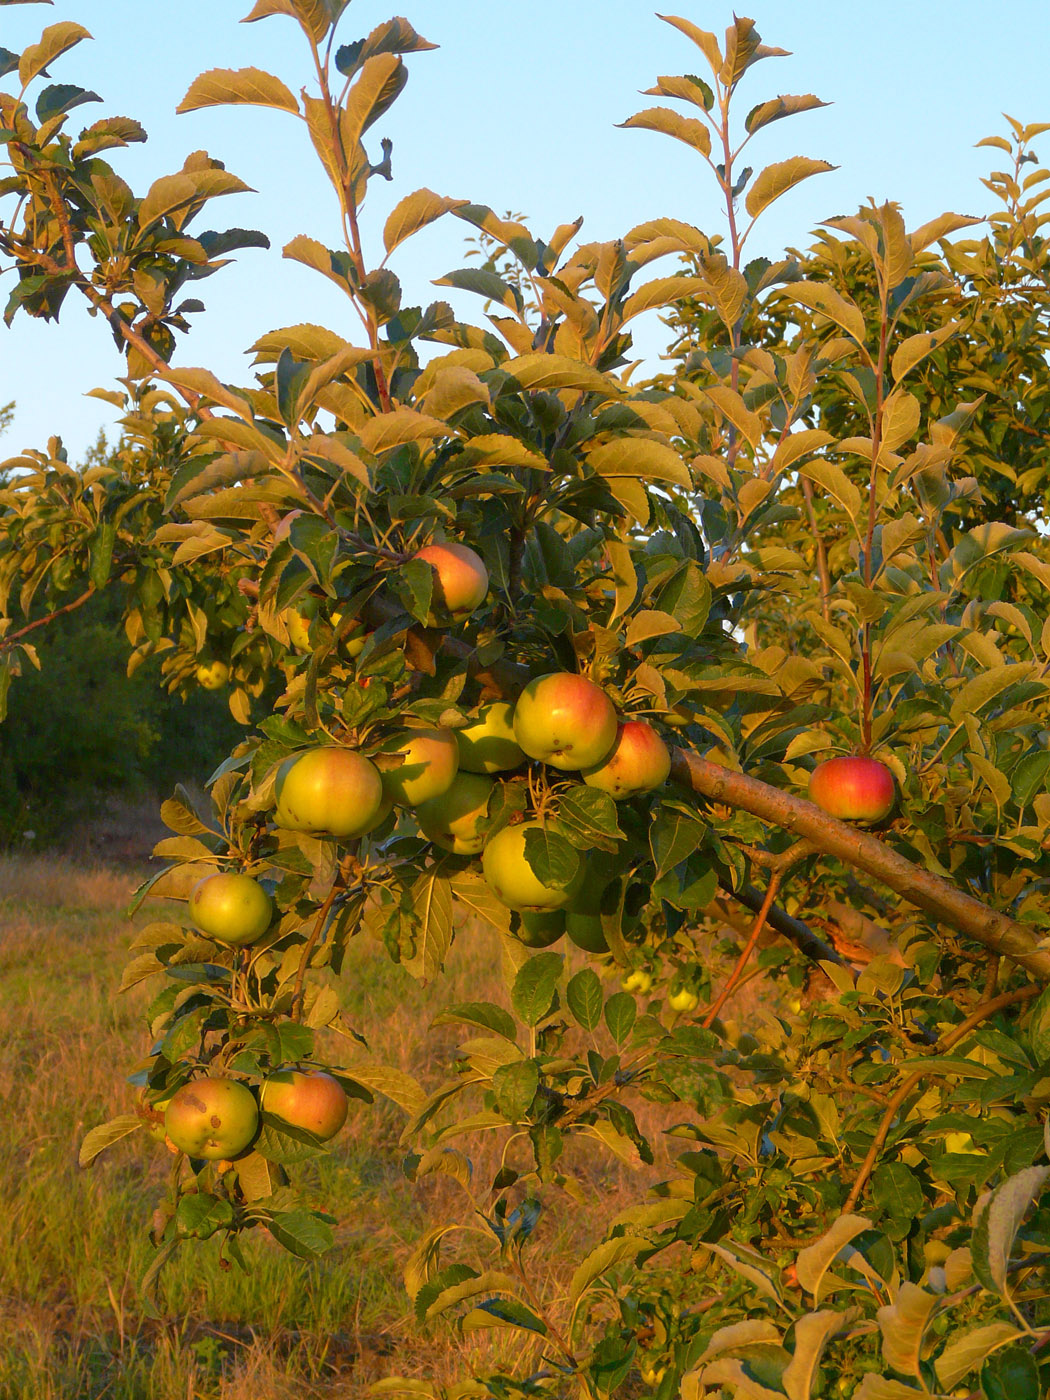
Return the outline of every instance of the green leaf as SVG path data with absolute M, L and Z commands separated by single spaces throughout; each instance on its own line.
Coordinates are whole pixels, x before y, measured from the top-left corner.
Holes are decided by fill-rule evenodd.
M 562 889 L 567 888 L 577 875 L 580 864 L 580 856 L 574 847 L 562 836 L 548 827 L 527 829 L 525 838 L 524 851 L 526 862 L 536 876 L 543 884 Z
M 768 124 L 794 114 L 830 105 L 811 94 L 804 95 L 782 95 L 759 104 L 750 111 L 745 119 L 745 129 L 749 134 L 753 134 Z
M 624 835 L 619 825 L 615 800 L 609 794 L 579 783 L 561 796 L 558 807 L 558 820 L 561 826 L 567 829 L 569 839 L 583 850 L 598 848 L 612 852 Z
M 989 1359 L 981 1370 L 981 1390 L 987 1400 L 1040 1400 L 1044 1393 L 1041 1386 L 1039 1368 L 1034 1358 L 1024 1345 L 1017 1345 Z
M 561 955 L 551 952 L 541 952 L 528 959 L 521 967 L 516 975 L 511 994 L 511 1001 L 515 1011 L 526 1025 L 535 1026 L 549 1013 L 553 1002 L 556 988 L 562 973 L 564 959 Z
M 410 615 L 418 622 L 425 624 L 431 612 L 435 574 L 433 568 L 424 560 L 410 559 L 399 568 L 396 578 L 396 583 L 398 594 Z
M 974 1232 L 972 1248 L 975 1273 L 982 1282 L 1005 1297 L 1007 1291 L 1008 1268 L 1014 1243 L 1024 1217 L 1033 1202 L 1040 1196 L 1050 1176 L 1050 1167 L 1030 1167 L 1009 1178 L 996 1190 L 980 1215 Z
M 580 1025 L 589 1032 L 593 1032 L 601 1022 L 603 1001 L 602 990 L 600 980 L 592 969 L 587 968 L 574 975 L 570 980 L 566 989 L 566 999 L 569 1010 Z
M 829 172 L 837 167 L 827 162 L 803 157 L 794 157 L 784 161 L 773 163 L 760 171 L 748 191 L 745 202 L 748 214 L 754 219 L 784 194 L 801 182 L 815 174 Z
M 473 1002 L 454 1005 L 446 1008 L 434 1018 L 433 1025 L 462 1023 L 491 1031 L 512 1043 L 516 1043 L 516 1028 L 513 1020 L 503 1008 L 487 1002 Z
M 1042 1064 L 1050 1061 L 1050 987 L 1046 987 L 1035 1002 L 1030 1013 L 1027 1024 L 1027 1039 L 1037 1063 Z
M 872 1197 L 883 1213 L 890 1216 L 897 1224 L 909 1222 L 920 1213 L 923 1206 L 923 1196 L 919 1182 L 910 1168 L 902 1162 L 884 1162 L 876 1169 L 872 1178 Z
M 334 1246 L 335 1239 L 333 1229 L 328 1220 L 311 1211 L 301 1209 L 277 1214 L 267 1223 L 267 1228 L 276 1240 L 287 1250 L 301 1258 L 312 1259 L 318 1258 Z
M 783 1372 L 782 1384 L 789 1400 L 809 1400 L 814 1389 L 819 1366 L 828 1341 L 848 1323 L 844 1314 L 832 1310 L 806 1314 L 796 1320 L 794 1327 L 794 1348 L 791 1361 Z
M 178 1204 L 175 1217 L 176 1230 L 180 1236 L 199 1239 L 208 1239 L 219 1229 L 233 1226 L 233 1209 L 229 1201 L 204 1193 L 183 1195 Z
M 533 1312 L 515 1298 L 490 1298 L 479 1303 L 478 1308 L 467 1314 L 461 1322 L 461 1330 L 465 1334 L 494 1325 L 510 1326 L 547 1336 L 547 1327 Z
M 575 1270 L 570 1283 L 570 1298 L 574 1310 L 590 1287 L 610 1268 L 626 1259 L 634 1259 L 643 1250 L 650 1247 L 648 1240 L 625 1235 L 605 1241 L 589 1253 Z
M 650 847 L 656 867 L 655 878 L 659 879 L 693 854 L 703 843 L 707 828 L 699 818 L 686 815 L 671 808 L 661 808 L 650 829 Z
M 606 1003 L 604 1009 L 604 1018 L 609 1031 L 617 1045 L 623 1045 L 633 1028 L 637 1018 L 637 1005 L 632 995 L 622 991 L 611 996 Z
M 41 74 L 56 59 L 84 39 L 92 37 L 88 30 L 81 25 L 71 21 L 64 21 L 46 27 L 37 43 L 29 46 L 21 54 L 18 66 L 19 78 L 23 87 L 27 86 L 33 79 Z
M 78 1157 L 78 1165 L 87 1168 L 104 1150 L 143 1127 L 143 1120 L 135 1114 L 125 1114 L 117 1117 L 89 1131 L 85 1136 L 81 1144 Z
M 501 1066 L 493 1072 L 492 1083 L 498 1108 L 511 1123 L 519 1123 L 524 1119 L 539 1087 L 539 1070 L 535 1060 L 531 1059 Z
M 382 1065 L 351 1065 L 345 1069 L 345 1076 L 370 1092 L 382 1094 L 413 1116 L 420 1112 L 427 1098 L 426 1093 L 413 1077 L 398 1069 Z
M 386 221 L 383 234 L 384 246 L 388 255 L 406 239 L 462 202 L 436 193 L 429 189 L 422 188 L 404 197 L 395 207 Z
M 923 332 L 910 336 L 899 345 L 892 357 L 891 368 L 894 381 L 897 382 L 904 378 L 916 364 L 951 338 L 960 328 L 962 322 L 953 322 L 930 332 Z
M 79 106 L 89 102 L 97 102 L 103 100 L 95 93 L 72 84 L 52 84 L 40 91 L 36 104 L 36 114 L 39 121 L 44 123 Z

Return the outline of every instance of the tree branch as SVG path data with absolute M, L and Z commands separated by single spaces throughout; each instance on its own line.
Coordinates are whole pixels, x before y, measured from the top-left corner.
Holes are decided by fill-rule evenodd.
M 76 599 L 69 603 L 7 635 L 0 639 L 0 650 L 9 647 L 27 634 L 50 623 L 58 617 L 79 608 L 87 602 L 97 591 L 92 583 L 85 592 Z
M 1040 949 L 1035 932 L 1006 915 L 989 907 L 948 882 L 913 864 L 874 836 L 831 818 L 814 804 L 749 777 L 707 761 L 692 751 L 677 749 L 672 752 L 672 779 L 699 795 L 748 812 L 799 837 L 807 838 L 819 852 L 839 858 L 855 869 L 876 878 L 914 906 L 961 933 L 977 940 L 991 951 L 1010 957 L 1042 981 L 1050 980 L 1050 950 Z

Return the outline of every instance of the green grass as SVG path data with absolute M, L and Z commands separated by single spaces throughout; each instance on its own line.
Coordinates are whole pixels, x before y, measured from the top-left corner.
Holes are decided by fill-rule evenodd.
M 315 1265 L 291 1257 L 263 1235 L 246 1244 L 251 1272 L 221 1268 L 215 1241 L 182 1249 L 160 1279 L 157 1319 L 142 1306 L 138 1282 L 150 1259 L 149 1214 L 171 1160 L 163 1146 L 135 1133 L 84 1171 L 75 1164 L 79 1143 L 87 1129 L 135 1106 L 125 1070 L 148 1049 L 143 1017 L 147 988 L 115 996 L 132 931 L 121 915 L 133 882 L 119 871 L 82 869 L 64 862 L 8 858 L 0 867 L 0 1400 L 275 1400 L 361 1396 L 369 1382 L 389 1373 L 447 1381 L 519 1362 L 520 1342 L 496 1331 L 453 1340 L 448 1328 L 420 1330 L 411 1315 L 402 1286 L 402 1262 L 430 1218 L 461 1219 L 470 1215 L 457 1184 L 441 1176 L 413 1186 L 402 1177 L 401 1115 L 393 1105 L 355 1106 L 332 1154 L 296 1171 L 298 1184 L 339 1220 L 336 1249 Z M 347 1007 L 370 1042 L 371 1059 L 410 1070 L 431 1085 L 444 1076 L 456 1033 L 427 1029 L 439 1003 L 500 995 L 499 952 L 488 939 L 460 938 L 443 985 L 422 989 L 364 938 L 343 975 Z M 587 1167 L 595 1192 L 595 1211 L 568 1209 L 547 1252 L 553 1278 L 596 1241 L 627 1180 L 624 1168 L 599 1162 Z M 497 1145 L 481 1143 L 481 1175 Z M 635 1180 L 629 1195 L 636 1200 L 644 1188 Z M 147 907 L 136 922 L 158 915 Z

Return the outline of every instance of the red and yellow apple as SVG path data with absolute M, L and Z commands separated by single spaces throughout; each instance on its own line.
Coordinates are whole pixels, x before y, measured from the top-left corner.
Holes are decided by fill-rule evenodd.
M 383 789 L 396 806 L 416 807 L 448 791 L 458 771 L 458 747 L 453 732 L 445 728 L 407 730 L 385 743 L 373 761 L 381 771 Z
M 433 596 L 455 620 L 462 620 L 471 614 L 483 601 L 488 591 L 489 575 L 483 560 L 475 551 L 464 545 L 452 542 L 430 544 L 418 551 L 414 557 L 431 565 L 435 574 Z M 428 618 L 429 625 L 437 625 L 438 619 L 433 609 Z
M 222 872 L 203 877 L 192 889 L 189 899 L 189 912 L 198 929 L 218 941 L 235 946 L 243 946 L 256 941 L 265 933 L 272 919 L 273 907 L 270 897 L 257 881 L 242 873 Z
M 165 1110 L 164 1125 L 167 1136 L 177 1148 L 193 1158 L 208 1160 L 232 1159 L 247 1147 L 254 1137 L 258 1127 L 258 1109 L 254 1096 L 245 1085 L 236 1080 L 216 1077 L 204 1077 L 185 1084 L 175 1092 Z
M 584 769 L 582 776 L 586 784 L 607 793 L 617 800 L 624 800 L 659 787 L 666 781 L 670 771 L 670 752 L 651 724 L 640 720 L 630 720 L 619 725 L 615 742 L 611 752 L 597 765 Z
M 896 799 L 896 787 L 890 770 L 879 761 L 865 755 L 834 757 L 819 764 L 811 775 L 808 792 L 809 799 L 831 816 L 844 821 L 879 822 L 890 814 Z
M 347 1096 L 341 1085 L 329 1074 L 319 1071 L 302 1071 L 289 1069 L 278 1071 L 268 1076 L 261 1086 L 260 1103 L 262 1110 L 292 1127 L 307 1131 L 325 1142 L 335 1136 L 345 1123 L 348 1110 Z
M 515 768 L 525 761 L 525 755 L 515 740 L 513 726 L 513 706 L 499 701 L 482 708 L 476 719 L 466 726 L 454 731 L 459 751 L 459 769 L 477 773 L 491 773 Z
M 230 669 L 228 664 L 223 661 L 214 659 L 209 661 L 203 661 L 197 666 L 195 675 L 198 683 L 202 688 L 211 691 L 220 689 L 229 681 Z
M 526 755 L 562 770 L 587 769 L 599 764 L 608 756 L 617 739 L 617 719 L 612 703 L 601 688 L 585 677 L 571 673 L 554 673 L 533 680 L 525 688 L 515 706 L 513 718 L 514 739 Z
M 530 911 L 543 912 L 565 908 L 581 882 L 582 872 L 578 872 L 567 886 L 546 883 L 538 877 L 526 859 L 526 841 L 530 832 L 544 832 L 543 824 L 538 821 L 529 821 L 521 824 L 504 828 L 487 843 L 482 856 L 482 870 L 487 883 L 499 900 L 508 907 L 519 912 Z
M 279 771 L 276 784 L 277 804 L 275 818 L 277 825 L 290 830 L 348 838 L 358 836 L 373 828 L 380 813 L 383 800 L 383 785 L 376 767 L 366 758 L 351 749 L 333 746 L 309 750 L 286 760 Z
M 420 804 L 415 812 L 419 828 L 428 839 L 450 852 L 463 855 L 480 853 L 484 845 L 483 827 L 487 818 L 489 801 L 494 787 L 493 780 L 484 775 L 471 772 L 458 772 L 446 791 Z

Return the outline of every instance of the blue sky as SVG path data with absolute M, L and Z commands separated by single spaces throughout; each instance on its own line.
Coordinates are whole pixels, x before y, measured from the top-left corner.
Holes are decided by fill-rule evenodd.
M 395 108 L 372 131 L 394 138 L 394 183 L 374 181 L 363 222 L 374 249 L 391 204 L 419 185 L 525 215 L 540 236 L 583 213 L 587 239 L 614 237 L 647 218 L 670 214 L 717 233 L 723 226 L 706 168 L 687 148 L 654 133 L 616 130 L 615 124 L 654 100 L 639 95 L 660 73 L 705 72 L 697 49 L 637 0 L 354 0 L 339 31 L 345 40 L 356 39 L 392 13 L 402 13 L 440 50 L 410 57 L 410 82 Z M 786 196 L 758 227 L 752 254 L 805 244 L 818 219 L 853 210 L 869 196 L 898 199 L 910 227 L 946 209 L 981 214 L 989 207 L 979 180 L 1002 157 L 973 145 L 983 136 L 1004 131 L 1003 110 L 1028 123 L 1050 119 L 1050 45 L 1045 0 L 1018 0 L 1002 12 L 976 0 L 885 0 L 873 7 L 817 0 L 737 0 L 768 42 L 794 53 L 756 66 L 745 81 L 741 111 L 776 93 L 814 93 L 835 105 L 770 126 L 751 150 L 764 163 L 800 153 L 840 166 Z M 58 19 L 77 19 L 95 36 L 57 62 L 51 78 L 95 89 L 105 104 L 82 108 L 85 124 L 108 112 L 136 116 L 151 134 L 147 145 L 112 154 L 113 163 L 141 194 L 153 179 L 178 168 L 187 152 L 205 147 L 258 192 L 215 201 L 197 227 L 256 226 L 271 237 L 271 251 L 248 251 L 199 289 L 208 309 L 176 355 L 182 364 L 206 364 L 232 383 L 249 378 L 244 349 L 266 329 L 315 320 L 353 338 L 353 321 L 328 282 L 280 258 L 280 246 L 300 231 L 335 243 L 334 199 L 315 163 L 302 125 L 289 116 L 259 109 L 209 109 L 176 118 L 173 110 L 201 69 L 255 65 L 276 72 L 296 90 L 309 77 L 301 37 L 287 18 L 241 26 L 251 0 L 59 0 L 53 5 L 0 6 L 0 45 L 18 51 Z M 0 327 L 0 403 L 16 399 L 17 417 L 2 446 L 3 456 L 61 434 L 75 458 L 114 417 L 110 407 L 82 395 L 122 372 L 107 330 L 70 298 L 58 327 L 19 316 L 10 331 Z M 465 225 L 445 219 L 400 249 L 393 260 L 409 304 L 449 295 L 429 282 L 463 263 Z M 705 0 L 668 0 L 667 10 L 721 33 L 733 8 Z M 653 364 L 664 346 L 661 326 L 639 321 L 636 346 Z M 480 316 L 480 301 L 460 295 L 460 313 Z

